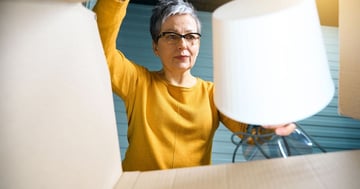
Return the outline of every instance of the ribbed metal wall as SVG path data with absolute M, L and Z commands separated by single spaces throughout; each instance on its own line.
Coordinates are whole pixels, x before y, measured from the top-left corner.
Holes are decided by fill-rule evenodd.
M 334 27 L 323 27 L 324 38 L 331 70 L 332 76 L 336 85 L 336 94 L 330 104 L 324 110 L 312 117 L 299 122 L 307 133 L 311 135 L 314 139 L 328 151 L 335 151 L 355 149 L 360 149 L 360 121 L 338 115 L 338 109 L 337 94 L 339 61 L 338 38 L 338 28 Z M 134 4 L 130 4 L 118 40 L 118 48 L 122 50 L 129 58 L 138 63 L 147 67 L 151 70 L 156 70 L 160 69 L 160 62 L 153 54 L 151 46 L 151 39 L 148 30 L 148 23 L 151 12 L 151 6 Z M 207 80 L 211 81 L 213 77 L 212 54 L 211 12 L 199 12 L 200 19 L 202 20 L 203 25 L 200 55 L 199 56 L 195 67 L 193 70 L 193 74 Z M 232 154 L 235 147 L 230 140 L 231 134 L 225 127 L 220 126 L 215 136 L 213 148 L 213 162 L 214 164 L 231 162 Z M 114 99 L 119 133 L 122 156 L 124 156 L 126 149 L 128 145 L 126 136 L 127 128 L 127 122 L 125 112 L 122 101 L 114 94 Z M 237 161 L 243 161 L 241 154 L 237 154 Z M 315 153 L 320 152 L 315 148 Z

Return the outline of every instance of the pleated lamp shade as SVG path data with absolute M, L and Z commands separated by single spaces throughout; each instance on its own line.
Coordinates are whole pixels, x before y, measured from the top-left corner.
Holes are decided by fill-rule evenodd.
M 233 119 L 244 123 L 261 125 L 266 124 L 279 124 L 299 121 L 315 114 L 323 109 L 332 99 L 334 92 L 334 85 L 330 73 L 315 1 L 311 0 L 235 0 L 223 5 L 214 11 L 212 19 L 213 27 L 214 81 L 215 85 L 214 100 L 217 107 L 221 112 Z

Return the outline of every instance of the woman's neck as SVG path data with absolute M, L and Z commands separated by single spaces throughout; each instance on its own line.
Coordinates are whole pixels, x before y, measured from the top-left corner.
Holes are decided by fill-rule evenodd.
M 165 80 L 170 84 L 176 86 L 189 88 L 194 86 L 195 84 L 196 86 L 197 81 L 196 77 L 195 77 L 188 71 L 183 73 L 179 73 L 167 72 L 163 70 L 161 70 L 160 73 L 164 80 Z

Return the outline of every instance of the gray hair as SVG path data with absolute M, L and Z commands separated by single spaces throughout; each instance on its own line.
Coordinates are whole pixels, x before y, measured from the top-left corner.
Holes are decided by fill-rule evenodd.
M 159 3 L 154 7 L 152 11 L 152 15 L 150 21 L 150 31 L 152 39 L 157 44 L 158 36 L 160 33 L 161 27 L 168 17 L 175 15 L 188 14 L 193 17 L 197 25 L 198 32 L 201 33 L 201 23 L 196 13 L 196 11 L 192 4 L 188 2 L 181 0 L 159 0 Z

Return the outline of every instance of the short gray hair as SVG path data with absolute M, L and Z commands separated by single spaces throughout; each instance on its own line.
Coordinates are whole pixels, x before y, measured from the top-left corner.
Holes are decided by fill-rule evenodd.
M 161 27 L 162 25 L 168 17 L 175 15 L 188 14 L 193 17 L 197 25 L 198 32 L 201 33 L 201 23 L 196 13 L 196 11 L 192 4 L 188 2 L 181 0 L 159 0 L 159 3 L 154 7 L 152 11 L 152 15 L 150 19 L 150 31 L 152 39 L 157 44 L 158 36 L 160 33 Z

